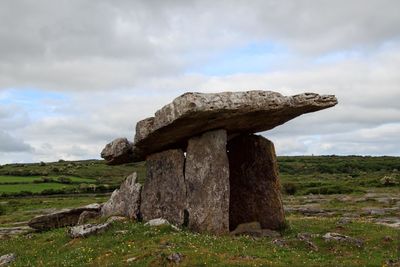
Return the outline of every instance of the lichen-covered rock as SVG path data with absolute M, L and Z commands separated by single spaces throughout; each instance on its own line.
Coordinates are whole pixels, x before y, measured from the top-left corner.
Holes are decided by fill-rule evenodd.
M 140 204 L 141 184 L 137 183 L 137 175 L 135 171 L 125 179 L 122 183 L 119 189 L 115 190 L 112 194 L 110 198 L 103 206 L 101 210 L 101 215 L 105 217 L 116 215 L 123 216 L 133 219 L 138 219 L 139 210 Z
M 82 212 L 87 211 L 93 211 L 97 212 L 101 209 L 101 205 L 96 203 L 97 204 L 91 204 L 83 207 L 71 209 L 64 209 L 56 212 L 35 217 L 28 222 L 28 225 L 32 228 L 39 230 L 47 230 L 60 227 L 71 226 L 76 225 Z
M 260 222 L 262 228 L 276 230 L 281 229 L 285 224 L 284 213 L 280 190 L 277 161 L 274 148 L 273 143 L 264 137 L 253 135 L 241 135 L 229 141 L 227 147 L 228 151 L 230 174 L 230 216 L 229 221 L 231 230 L 235 229 L 239 224 L 255 221 Z
M 180 96 L 156 112 L 154 117 L 148 118 L 137 123 L 135 139 L 133 150 L 134 161 L 144 160 L 147 155 L 173 147 L 183 147 L 187 139 L 213 129 L 225 129 L 229 135 L 239 133 L 254 133 L 271 129 L 303 114 L 320 110 L 331 107 L 338 103 L 334 95 L 320 95 L 312 93 L 307 93 L 291 96 L 284 96 L 277 92 L 265 91 L 247 91 L 245 92 L 199 93 L 186 93 Z
M 229 165 L 226 150 L 227 136 L 225 130 L 216 130 L 205 133 L 200 136 L 189 139 L 186 156 L 185 175 L 187 194 L 188 225 L 190 229 L 200 232 L 208 232 L 218 234 L 229 233 Z
M 105 146 L 101 153 L 101 157 L 106 160 L 106 163 L 110 165 L 115 165 L 122 164 L 130 162 L 132 162 L 133 158 L 133 144 L 130 142 L 125 138 L 117 138 L 110 143 Z
M 162 217 L 166 219 L 170 222 L 177 225 L 182 225 L 184 222 L 184 212 L 186 201 L 186 190 L 184 174 L 184 168 L 185 160 L 183 151 L 179 149 L 172 150 L 168 150 L 148 156 L 146 160 L 146 169 L 147 173 L 145 183 L 142 190 L 141 199 L 141 205 L 140 209 L 144 221 Z

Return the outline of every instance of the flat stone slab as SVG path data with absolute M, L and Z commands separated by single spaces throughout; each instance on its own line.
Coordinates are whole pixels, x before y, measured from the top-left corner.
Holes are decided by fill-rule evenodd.
M 148 118 L 137 123 L 135 141 L 132 149 L 133 153 L 133 161 L 143 161 L 147 155 L 170 148 L 179 147 L 185 147 L 188 139 L 208 131 L 218 129 L 226 129 L 228 136 L 243 133 L 254 133 L 269 130 L 303 114 L 313 112 L 337 105 L 337 98 L 332 95 L 320 95 L 313 93 L 307 93 L 291 96 L 284 96 L 279 93 L 270 91 L 247 91 L 245 92 L 199 93 L 192 92 L 183 94 L 156 112 L 154 117 Z

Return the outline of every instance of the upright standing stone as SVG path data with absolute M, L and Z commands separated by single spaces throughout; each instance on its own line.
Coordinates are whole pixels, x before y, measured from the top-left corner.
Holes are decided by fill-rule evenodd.
M 103 206 L 101 210 L 101 215 L 105 217 L 112 216 L 124 216 L 133 219 L 138 219 L 138 215 L 139 211 L 141 190 L 142 188 L 141 184 L 137 183 L 137 174 L 138 173 L 134 172 L 125 179 L 121 184 L 120 189 L 116 189 L 112 194 L 110 198 Z
M 227 135 L 225 130 L 217 130 L 208 132 L 200 136 L 189 139 L 186 156 L 185 175 L 187 190 L 188 214 L 188 224 L 190 229 L 199 232 L 206 232 L 218 234 L 228 233 L 229 229 L 229 164 L 226 151 Z
M 234 230 L 237 225 L 254 221 L 260 222 L 262 228 L 275 230 L 283 227 L 284 223 L 284 213 L 280 190 L 277 162 L 274 146 L 272 142 L 262 136 L 250 135 L 241 135 L 229 141 L 227 146 L 228 152 L 230 171 L 230 215 L 229 213 L 230 230 Z
M 184 168 L 185 160 L 183 151 L 179 149 L 175 149 L 171 150 L 168 150 L 148 156 L 146 160 L 147 176 L 142 192 L 141 211 L 143 218 L 146 221 L 157 218 L 163 218 L 176 225 L 182 225 L 184 221 L 184 212 L 186 201 L 186 189 L 184 177 Z

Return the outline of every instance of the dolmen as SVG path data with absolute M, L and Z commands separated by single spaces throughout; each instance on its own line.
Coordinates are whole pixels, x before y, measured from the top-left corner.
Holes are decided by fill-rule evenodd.
M 138 122 L 136 126 L 136 133 L 133 143 L 122 137 L 106 145 L 101 154 L 108 164 L 114 165 L 132 162 L 146 161 L 146 179 L 140 190 L 131 190 L 140 197 L 126 197 L 122 199 L 134 199 L 133 203 L 123 203 L 123 209 L 129 210 L 126 206 L 132 205 L 137 211 L 124 215 L 136 219 L 141 218 L 146 221 L 158 218 L 163 218 L 176 225 L 183 225 L 194 231 L 216 234 L 227 234 L 241 224 L 258 221 L 263 229 L 279 230 L 286 226 L 280 188 L 277 161 L 274 145 L 271 141 L 255 133 L 269 130 L 303 114 L 325 109 L 337 105 L 337 98 L 332 95 L 320 95 L 313 93 L 307 93 L 291 96 L 284 96 L 277 92 L 256 90 L 258 91 L 210 93 L 200 93 L 192 92 L 183 94 L 156 112 L 154 116 Z M 113 202 L 119 198 L 113 194 Z

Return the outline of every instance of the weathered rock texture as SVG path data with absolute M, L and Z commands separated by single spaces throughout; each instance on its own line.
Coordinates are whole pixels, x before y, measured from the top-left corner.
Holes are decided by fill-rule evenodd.
M 77 224 L 80 225 L 84 224 L 91 219 L 93 219 L 99 217 L 100 217 L 101 214 L 100 211 L 85 211 L 80 214 Z
M 60 211 L 49 214 L 39 216 L 35 217 L 28 222 L 28 225 L 32 228 L 39 230 L 47 230 L 55 228 L 63 227 L 68 226 L 72 226 L 77 224 L 80 216 L 84 211 L 99 211 L 102 205 L 96 204 L 92 204 L 87 206 L 78 208 L 70 209 L 64 209 Z
M 164 150 L 171 147 L 183 147 L 187 139 L 210 130 L 219 129 L 225 129 L 229 135 L 237 133 L 253 133 L 271 129 L 303 114 L 331 107 L 338 103 L 334 95 L 320 95 L 312 93 L 308 93 L 292 96 L 284 96 L 276 92 L 266 91 L 248 91 L 244 92 L 228 92 L 208 94 L 200 93 L 186 93 L 178 97 L 171 103 L 162 108 L 155 113 L 155 117 L 148 118 L 137 123 L 136 128 L 135 142 L 133 148 L 133 161 L 143 161 L 147 155 Z
M 185 175 L 187 190 L 188 221 L 190 229 L 200 232 L 208 232 L 218 234 L 228 233 L 229 229 L 229 165 L 226 151 L 227 137 L 225 130 L 217 130 L 208 132 L 200 136 L 189 139 L 186 156 Z
M 273 143 L 263 137 L 254 135 L 241 135 L 229 141 L 227 147 L 228 151 L 230 174 L 230 204 L 229 221 L 231 230 L 235 229 L 239 224 L 255 221 L 260 222 L 262 228 L 275 230 L 284 227 L 284 212 L 281 198 L 276 155 Z
M 120 189 L 115 190 L 112 194 L 110 198 L 103 206 L 101 210 L 101 215 L 107 217 L 107 216 L 118 215 L 127 217 L 133 219 L 138 219 L 139 210 L 140 204 L 140 198 L 141 190 L 142 186 L 137 182 L 137 175 L 135 171 L 125 179 L 121 185 Z
M 110 143 L 105 146 L 101 153 L 101 157 L 105 159 L 109 165 L 115 165 L 127 163 L 133 161 L 133 150 L 132 152 L 133 146 L 131 142 L 130 142 L 125 138 L 119 138 L 114 140 Z
M 186 189 L 184 175 L 184 168 L 185 160 L 183 151 L 179 149 L 172 150 L 168 150 L 148 156 L 146 162 L 146 166 L 147 174 L 145 183 L 142 190 L 141 201 L 141 212 L 144 220 L 146 221 L 161 217 L 166 219 L 170 222 L 177 225 L 182 225 L 184 221 L 184 212 L 186 201 Z

